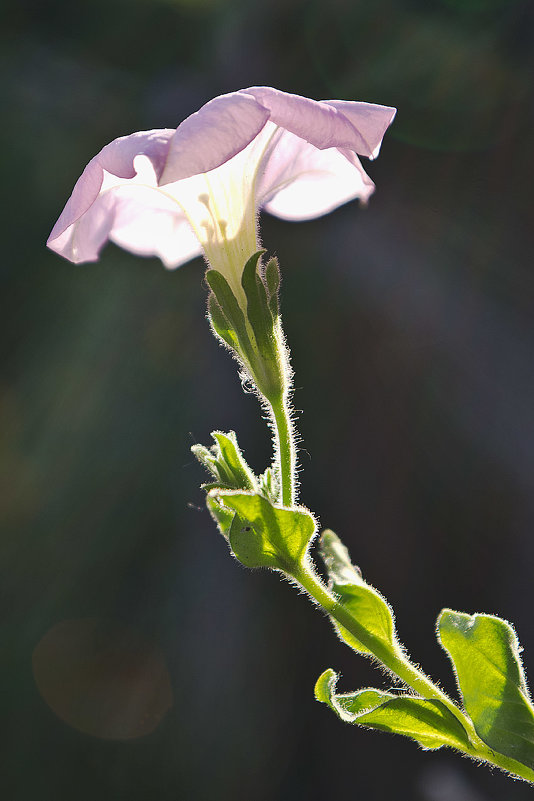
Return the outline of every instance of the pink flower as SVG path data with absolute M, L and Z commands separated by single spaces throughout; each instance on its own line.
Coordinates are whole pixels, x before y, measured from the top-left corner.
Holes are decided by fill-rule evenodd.
M 210 265 L 224 274 L 237 296 L 241 295 L 240 278 L 244 264 L 260 247 L 256 220 L 260 209 L 287 220 L 306 220 L 318 217 L 353 199 L 367 200 L 375 186 L 366 174 L 356 154 L 373 159 L 378 153 L 383 136 L 394 117 L 396 109 L 362 102 L 315 101 L 266 87 L 254 87 L 214 98 L 176 128 L 140 132 L 114 140 L 88 163 L 48 240 L 47 246 L 73 262 L 95 261 L 107 239 L 138 255 L 157 255 L 168 268 L 176 267 L 203 253 Z

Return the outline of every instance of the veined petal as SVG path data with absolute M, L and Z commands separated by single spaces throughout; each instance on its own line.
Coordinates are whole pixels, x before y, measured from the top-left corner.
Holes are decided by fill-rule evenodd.
M 171 141 L 166 165 L 160 183 L 163 185 L 208 172 L 222 165 L 247 147 L 261 131 L 270 116 L 268 109 L 257 103 L 255 99 L 239 92 L 235 92 L 217 97 L 206 104 L 197 112 L 191 115 L 178 126 Z
M 118 183 L 125 182 L 135 178 L 137 172 L 133 162 L 138 155 L 145 155 L 150 162 L 157 182 L 162 172 L 167 154 L 169 141 L 174 132 L 171 128 L 137 133 L 116 139 L 101 150 L 88 164 L 78 180 L 64 209 L 53 229 L 47 242 L 48 247 L 73 261 L 95 260 L 98 255 L 93 246 L 82 247 L 77 256 L 74 238 L 75 228 L 99 197 L 106 174 L 119 179 Z M 112 226 L 112 221 L 101 219 L 101 214 L 95 213 L 91 220 L 97 224 L 97 230 L 90 236 L 96 243 L 106 227 L 110 230 Z M 88 259 L 81 255 L 82 251 L 94 254 Z
M 357 156 L 352 152 L 350 160 L 336 148 L 321 150 L 284 130 L 273 144 L 272 150 L 268 156 L 258 184 L 258 199 L 261 206 L 268 212 L 283 219 L 294 221 L 312 219 L 327 213 L 348 201 L 359 197 L 365 202 L 374 190 L 374 185 L 363 169 Z
M 325 149 L 333 147 L 349 149 L 363 156 L 374 157 L 377 153 L 383 136 L 395 116 L 395 109 L 379 105 L 346 101 L 316 101 L 303 97 L 283 92 L 269 87 L 252 87 L 241 91 L 253 97 L 270 111 L 270 118 L 276 125 L 293 133 L 319 149 Z

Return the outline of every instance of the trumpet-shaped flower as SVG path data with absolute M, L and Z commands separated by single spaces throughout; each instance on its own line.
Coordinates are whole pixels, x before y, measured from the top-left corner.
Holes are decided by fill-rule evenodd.
M 373 159 L 378 153 L 383 136 L 393 119 L 396 110 L 385 106 L 349 101 L 315 101 L 266 87 L 253 87 L 214 98 L 176 128 L 135 133 L 115 140 L 101 150 L 87 165 L 48 240 L 49 247 L 73 262 L 95 261 L 107 239 L 136 254 L 158 256 L 167 268 L 174 268 L 201 254 L 226 278 L 241 303 L 241 273 L 248 258 L 260 249 L 257 220 L 260 208 L 286 220 L 308 220 L 325 214 L 355 197 L 365 202 L 375 187 L 363 169 L 358 154 Z

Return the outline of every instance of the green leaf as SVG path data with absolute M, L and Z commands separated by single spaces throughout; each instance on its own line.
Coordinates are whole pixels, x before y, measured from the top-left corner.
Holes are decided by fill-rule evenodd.
M 313 516 L 304 508 L 286 509 L 275 506 L 264 497 L 258 494 L 223 491 L 212 491 L 211 496 L 235 515 L 229 533 L 229 539 L 232 550 L 237 559 L 247 567 L 269 567 L 291 573 L 305 558 L 310 543 L 315 535 L 316 525 Z
M 405 735 L 415 740 L 425 749 L 435 749 L 446 746 L 464 751 L 470 747 L 468 735 L 461 724 L 441 701 L 403 694 L 399 695 L 370 688 L 353 693 L 336 694 L 337 675 L 330 668 L 320 676 L 315 686 L 315 695 L 318 700 L 326 704 L 345 722 L 392 733 Z
M 514 631 L 510 624 L 495 616 L 480 614 L 470 615 L 444 609 L 438 620 L 438 634 L 441 644 L 451 659 L 465 708 L 472 720 L 478 735 L 490 748 L 534 769 L 534 710 L 527 688 L 520 657 L 520 647 Z
M 231 526 L 233 522 L 235 515 L 233 512 L 225 508 L 216 497 L 212 497 L 209 493 L 206 498 L 206 505 L 220 532 L 224 537 L 228 539 Z
M 360 570 L 351 564 L 348 551 L 336 534 L 330 530 L 325 530 L 320 537 L 320 551 L 328 573 L 330 588 L 355 619 L 368 631 L 388 647 L 395 649 L 399 648 L 396 638 L 393 612 L 383 597 L 362 579 Z M 334 620 L 334 626 L 340 637 L 354 650 L 361 653 L 370 653 L 369 649 L 350 632 Z

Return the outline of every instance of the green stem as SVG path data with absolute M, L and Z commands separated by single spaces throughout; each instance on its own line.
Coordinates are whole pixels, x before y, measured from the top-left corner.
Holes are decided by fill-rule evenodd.
M 272 411 L 276 444 L 276 457 L 278 474 L 281 490 L 281 500 L 284 507 L 292 507 L 295 502 L 295 478 L 296 454 L 293 439 L 293 429 L 287 404 L 283 396 L 281 396 L 270 403 Z
M 465 752 L 474 759 L 488 762 L 504 770 L 534 783 L 534 771 L 517 761 L 504 755 L 495 752 L 484 743 L 477 734 L 472 722 L 444 692 L 431 681 L 421 670 L 414 666 L 400 650 L 393 650 L 363 627 L 347 608 L 336 599 L 309 566 L 301 565 L 291 574 L 303 588 L 328 614 L 352 634 L 391 672 L 423 698 L 439 700 L 459 721 L 468 734 L 472 747 Z

